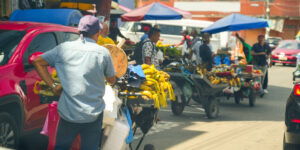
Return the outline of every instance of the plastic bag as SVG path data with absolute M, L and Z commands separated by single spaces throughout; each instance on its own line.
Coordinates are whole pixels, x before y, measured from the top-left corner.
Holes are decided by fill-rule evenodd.
M 127 138 L 129 133 L 130 127 L 127 120 L 125 116 L 123 116 L 121 117 L 115 121 L 114 127 L 112 129 L 105 143 L 104 142 L 103 150 L 121 150 L 123 149 L 125 144 L 126 144 L 125 141 Z
M 107 85 L 106 85 L 105 89 L 105 93 L 103 97 L 103 99 L 105 103 L 104 118 L 115 118 L 113 119 L 117 118 L 118 111 L 119 107 L 120 106 L 122 102 L 121 101 L 117 96 L 117 91 L 112 88 L 111 86 Z
M 219 55 L 215 57 L 214 58 L 215 65 L 218 65 L 216 66 L 221 65 L 221 57 Z
M 123 109 L 123 113 L 125 116 L 129 126 L 129 132 L 128 136 L 126 140 L 126 143 L 129 144 L 132 142 L 133 142 L 134 138 L 133 132 L 132 129 L 132 121 L 129 111 L 128 107 L 126 107 L 126 111 L 124 110 Z
M 57 110 L 57 102 L 55 101 L 50 104 L 48 104 L 48 111 L 47 118 L 46 118 L 44 126 L 42 132 L 40 133 L 49 137 L 48 143 L 48 147 L 47 150 L 54 150 L 55 146 L 56 140 L 57 131 L 60 118 L 60 117 Z M 79 134 L 74 141 L 72 145 L 71 150 L 80 150 L 81 148 L 81 140 Z

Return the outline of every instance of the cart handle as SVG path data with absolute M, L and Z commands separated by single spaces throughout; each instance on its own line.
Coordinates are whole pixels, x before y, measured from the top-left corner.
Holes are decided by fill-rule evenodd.
M 131 92 L 119 92 L 120 95 L 125 96 L 142 96 L 142 94 L 141 93 Z

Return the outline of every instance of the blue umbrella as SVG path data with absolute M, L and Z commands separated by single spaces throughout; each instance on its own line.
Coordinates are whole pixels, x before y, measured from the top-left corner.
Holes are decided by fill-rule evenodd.
M 226 31 L 235 31 L 260 28 L 268 27 L 268 22 L 264 20 L 262 20 L 258 18 L 248 16 L 234 13 L 221 19 L 217 21 L 213 24 L 206 28 L 201 31 L 201 33 L 207 32 L 208 33 L 212 34 L 221 32 Z

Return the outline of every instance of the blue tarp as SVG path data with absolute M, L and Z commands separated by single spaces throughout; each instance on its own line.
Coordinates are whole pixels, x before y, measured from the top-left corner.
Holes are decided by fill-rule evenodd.
M 234 12 L 234 14 L 227 16 L 217 21 L 213 24 L 206 28 L 201 31 L 201 33 L 207 32 L 208 33 L 212 34 L 221 32 L 226 31 L 237 31 L 251 29 L 261 28 L 268 27 L 268 22 L 264 20 L 257 18 L 239 14 L 235 14 Z
M 10 18 L 10 21 L 27 21 L 45 23 L 51 23 L 63 25 L 68 26 L 77 26 L 82 16 L 82 15 L 78 10 L 72 9 L 29 9 L 27 10 L 17 10 L 13 12 Z
M 142 83 L 143 82 L 146 80 L 146 77 L 142 68 L 141 65 L 133 66 L 134 65 L 129 65 L 127 71 L 129 75 L 128 83 L 130 86 L 138 88 Z

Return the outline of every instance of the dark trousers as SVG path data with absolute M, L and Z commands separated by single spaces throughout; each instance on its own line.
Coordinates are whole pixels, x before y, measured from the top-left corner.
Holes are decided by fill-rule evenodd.
M 267 89 L 268 85 L 268 66 L 267 65 L 265 66 L 255 66 L 255 69 L 260 69 L 264 75 L 261 79 L 262 90 L 263 90 Z
M 73 142 L 79 133 L 81 137 L 81 150 L 98 150 L 99 148 L 100 143 L 101 139 L 101 133 L 103 117 L 103 112 L 96 121 L 89 123 L 72 123 L 62 119 L 60 120 L 57 132 L 55 150 L 68 150 L 70 149 Z

